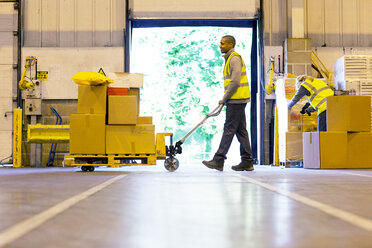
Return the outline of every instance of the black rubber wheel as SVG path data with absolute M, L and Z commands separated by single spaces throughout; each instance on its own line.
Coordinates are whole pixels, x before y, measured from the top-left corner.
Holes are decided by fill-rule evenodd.
M 172 172 L 178 169 L 179 165 L 179 163 L 178 159 L 174 158 L 168 158 L 166 159 L 165 160 L 164 165 L 167 170 L 171 172 Z
M 88 171 L 92 172 L 96 169 L 95 168 L 94 166 L 89 166 Z
M 88 170 L 88 166 L 82 166 L 81 169 L 83 172 L 87 172 Z

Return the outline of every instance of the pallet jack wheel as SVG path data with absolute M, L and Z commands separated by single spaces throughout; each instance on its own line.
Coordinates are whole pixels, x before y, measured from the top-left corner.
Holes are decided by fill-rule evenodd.
M 178 169 L 179 165 L 179 163 L 178 159 L 170 157 L 170 158 L 165 159 L 164 165 L 167 170 L 171 172 L 172 172 Z

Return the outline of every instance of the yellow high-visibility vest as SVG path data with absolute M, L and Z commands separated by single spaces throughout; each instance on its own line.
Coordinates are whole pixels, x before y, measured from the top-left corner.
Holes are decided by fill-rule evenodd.
M 323 81 L 319 79 L 315 79 L 312 81 L 308 79 L 307 79 L 300 85 L 303 86 L 310 92 L 310 96 L 305 96 L 305 97 L 309 102 L 313 108 L 317 109 L 318 113 L 318 115 L 325 111 L 326 109 L 326 98 L 329 96 L 335 95 L 332 89 Z
M 238 53 L 234 51 L 230 55 L 227 60 L 224 67 L 224 91 L 225 93 L 231 81 L 231 75 L 230 62 L 232 57 L 234 56 L 238 56 L 241 58 L 242 64 L 241 76 L 240 81 L 240 85 L 237 89 L 235 93 L 232 95 L 230 99 L 249 99 L 250 97 L 250 92 L 248 79 L 246 73 L 246 68 L 244 63 L 241 57 Z

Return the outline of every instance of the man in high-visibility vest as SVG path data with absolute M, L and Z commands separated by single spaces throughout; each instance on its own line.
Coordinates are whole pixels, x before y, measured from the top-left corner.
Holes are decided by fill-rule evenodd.
M 232 142 L 234 136 L 236 135 L 240 144 L 240 148 L 241 164 L 232 167 L 233 170 L 240 171 L 250 171 L 254 170 L 251 148 L 248 134 L 246 126 L 246 120 L 245 109 L 248 102 L 250 102 L 250 96 L 249 83 L 247 78 L 245 65 L 240 55 L 234 50 L 235 44 L 235 37 L 228 35 L 223 37 L 220 42 L 220 50 L 223 55 L 224 53 L 225 63 L 223 72 L 224 74 L 224 84 L 225 92 L 223 98 L 218 103 L 226 105 L 226 118 L 224 126 L 224 129 L 220 145 L 212 160 L 208 161 L 203 161 L 203 164 L 212 169 L 223 171 L 224 163 L 227 154 Z
M 327 131 L 326 108 L 326 97 L 334 95 L 333 90 L 322 80 L 303 75 L 296 78 L 296 86 L 297 92 L 288 105 L 288 109 L 290 109 L 303 97 L 307 98 L 308 103 L 305 104 L 300 112 L 302 114 L 307 113 L 309 116 L 313 112 L 317 111 L 318 117 L 318 131 Z

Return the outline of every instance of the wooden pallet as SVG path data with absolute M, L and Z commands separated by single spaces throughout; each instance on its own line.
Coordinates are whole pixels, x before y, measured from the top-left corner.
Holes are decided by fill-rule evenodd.
M 299 161 L 292 161 L 280 162 L 280 164 L 279 165 L 284 167 L 287 168 L 303 168 L 303 161 L 301 160 L 297 160 Z
M 76 167 L 91 166 L 95 167 L 102 166 L 114 167 L 129 166 L 139 166 L 152 165 L 156 165 L 157 158 L 155 154 L 126 154 L 104 155 L 97 155 L 77 154 L 75 155 L 65 155 L 65 159 L 64 164 L 66 166 Z

